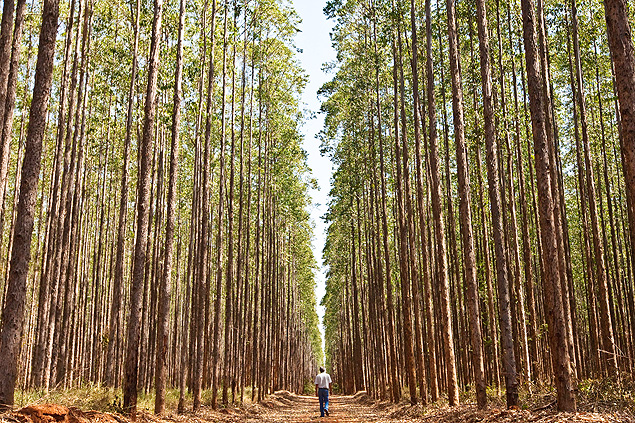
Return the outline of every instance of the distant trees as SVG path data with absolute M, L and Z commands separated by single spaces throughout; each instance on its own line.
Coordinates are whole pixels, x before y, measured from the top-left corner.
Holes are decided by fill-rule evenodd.
M 326 3 L 325 13 L 336 21 L 333 38 L 339 57 L 337 74 L 324 88 L 322 147 L 336 164 L 325 255 L 329 270 L 325 300 L 326 356 L 336 378 L 346 378 L 349 373 L 362 373 L 363 383 L 374 397 L 386 398 L 382 380 L 389 382 L 389 392 L 398 392 L 407 384 L 411 401 L 437 399 L 438 390 L 446 391 L 450 405 L 456 403 L 458 390 L 474 389 L 479 406 L 486 405 L 485 386 L 499 387 L 503 374 L 508 407 L 517 406 L 519 386 L 553 380 L 558 393 L 558 409 L 576 410 L 575 380 L 632 372 L 634 352 L 633 301 L 633 219 L 628 162 L 629 69 L 635 69 L 629 19 L 624 1 L 606 1 L 604 10 L 597 5 L 542 1 L 452 2 L 411 1 L 407 8 L 399 1 L 364 0 Z M 372 323 L 377 319 L 386 330 L 395 321 L 395 342 L 376 347 Z M 347 360 L 359 329 L 363 360 Z M 394 260 L 400 267 L 381 266 L 375 251 L 381 244 L 388 253 L 384 263 Z M 386 363 L 386 376 L 377 384 L 375 363 Z M 408 204 L 416 199 L 414 212 L 421 217 L 410 226 Z M 612 73 L 619 102 L 614 109 L 608 106 L 613 97 Z M 410 322 L 418 322 L 422 330 L 420 343 Z M 376 184 L 382 183 L 382 202 L 375 201 Z M 351 283 L 362 294 L 352 297 L 345 288 Z M 425 37 L 425 47 L 417 44 L 420 33 Z M 409 48 L 402 48 L 402 40 L 410 40 Z M 400 18 L 410 13 L 410 24 Z M 372 315 L 377 307 L 386 313 Z
M 5 408 L 14 405 L 14 390 L 66 388 L 93 382 L 123 388 L 124 409 L 135 416 L 137 392 L 156 390 L 155 413 L 164 412 L 166 387 L 179 387 L 182 392 L 181 412 L 185 409 L 185 392 L 194 392 L 194 409 L 200 408 L 203 389 L 221 391 L 223 403 L 242 401 L 246 389 L 260 398 L 279 388 L 300 392 L 322 355 L 314 290 L 315 260 L 312 253 L 306 157 L 301 147 L 299 95 L 306 81 L 294 58 L 293 38 L 299 17 L 281 2 L 241 1 L 165 3 L 159 0 L 149 9 L 140 2 L 98 2 L 71 0 L 62 7 L 58 60 L 54 61 L 59 2 L 47 0 L 42 7 L 42 20 L 24 20 L 25 6 L 37 13 L 39 5 L 5 1 L 1 31 L 0 77 L 4 124 L 0 156 L 7 160 L 1 184 L 7 194 L 0 214 L 2 243 L 0 262 L 0 297 L 3 303 L 0 402 Z M 33 34 L 41 34 L 33 87 Z M 12 127 L 13 103 L 20 125 Z

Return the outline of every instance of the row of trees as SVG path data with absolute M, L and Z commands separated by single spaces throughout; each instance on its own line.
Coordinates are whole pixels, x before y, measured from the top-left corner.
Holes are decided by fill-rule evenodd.
M 277 0 L 194 0 L 164 3 L 79 0 L 14 1 L 4 1 L 0 49 L 0 97 L 2 124 L 0 295 L 3 305 L 0 353 L 0 407 L 12 407 L 16 389 L 48 389 L 78 386 L 88 382 L 123 388 L 124 409 L 135 415 L 138 390 L 156 390 L 155 412 L 163 413 L 166 386 L 181 388 L 180 409 L 185 407 L 186 393 L 191 392 L 195 412 L 201 405 L 201 391 L 211 388 L 211 406 L 243 398 L 245 392 L 258 399 L 275 389 L 301 390 L 322 354 L 314 292 L 315 261 L 311 249 L 312 230 L 308 213 L 310 180 L 301 144 L 299 96 L 306 80 L 296 61 L 293 40 L 299 18 L 290 7 Z
M 324 13 L 336 21 L 333 37 L 340 67 L 334 79 L 323 86 L 325 123 L 322 135 L 323 149 L 337 164 L 327 219 L 329 223 L 325 260 L 329 267 L 326 298 L 326 358 L 346 393 L 365 388 L 378 397 L 399 401 L 402 387 L 408 386 L 411 403 L 434 401 L 445 391 L 450 405 L 458 404 L 461 391 L 471 390 L 481 408 L 487 404 L 486 387 L 504 388 L 508 407 L 519 405 L 519 386 L 555 385 L 559 410 L 575 410 L 578 379 L 619 376 L 623 372 L 633 373 L 635 354 L 635 223 L 633 102 L 635 74 L 631 16 L 623 0 L 597 2 L 525 0 L 463 1 L 348 0 L 328 2 Z

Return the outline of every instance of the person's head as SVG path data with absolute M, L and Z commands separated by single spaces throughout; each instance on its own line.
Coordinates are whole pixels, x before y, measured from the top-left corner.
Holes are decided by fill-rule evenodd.
M 320 367 L 319 369 L 320 373 L 324 373 L 325 372 L 325 368 L 321 366 Z

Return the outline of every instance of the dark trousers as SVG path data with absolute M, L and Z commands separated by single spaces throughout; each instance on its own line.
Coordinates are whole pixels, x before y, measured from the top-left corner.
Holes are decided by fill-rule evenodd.
M 328 410 L 329 399 L 329 390 L 326 388 L 320 388 L 318 392 L 318 393 L 320 408 L 321 417 L 325 417 L 325 410 L 329 411 Z

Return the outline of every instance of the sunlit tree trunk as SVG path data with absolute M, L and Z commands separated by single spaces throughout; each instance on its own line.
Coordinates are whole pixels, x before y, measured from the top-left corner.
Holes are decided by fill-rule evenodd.
M 483 108 L 485 137 L 487 154 L 486 155 L 490 202 L 495 250 L 495 260 L 497 276 L 499 307 L 499 318 L 501 333 L 502 358 L 505 377 L 507 407 L 518 406 L 518 384 L 513 342 L 512 327 L 511 304 L 509 289 L 509 274 L 507 266 L 507 253 L 505 247 L 505 237 L 503 225 L 501 195 L 499 185 L 499 162 L 496 141 L 496 130 L 494 120 L 494 107 L 492 99 L 492 84 L 488 30 L 487 25 L 486 7 L 484 1 L 477 1 L 477 8 L 480 58 L 483 95 Z
M 476 275 L 476 261 L 474 249 L 471 206 L 470 178 L 469 180 L 467 149 L 465 142 L 464 125 L 463 96 L 460 68 L 460 57 L 458 49 L 458 36 L 456 30 L 456 24 L 454 0 L 447 0 L 449 54 L 452 89 L 452 99 L 456 150 L 459 193 L 459 204 L 460 224 L 466 285 L 467 289 L 470 329 L 470 339 L 472 347 L 472 363 L 475 381 L 477 402 L 479 408 L 484 408 L 487 402 L 482 343 L 481 325 L 479 305 L 478 285 Z
M 415 371 L 413 340 L 412 311 L 410 285 L 411 278 L 407 254 L 408 250 L 408 234 L 406 230 L 406 216 L 401 159 L 402 155 L 400 141 L 399 111 L 404 98 L 399 95 L 398 86 L 403 85 L 403 74 L 399 84 L 399 74 L 398 70 L 400 63 L 395 39 L 393 41 L 393 56 L 394 60 L 393 69 L 394 96 L 394 118 L 395 158 L 397 173 L 397 197 L 400 255 L 399 253 L 401 285 L 401 295 L 403 322 L 403 351 L 405 363 L 405 369 L 410 396 L 410 404 L 417 404 L 416 376 Z
M 161 277 L 159 292 L 159 302 L 157 319 L 156 356 L 156 374 L 155 387 L 156 391 L 155 404 L 155 414 L 163 414 L 165 406 L 165 391 L 167 367 L 168 338 L 171 292 L 171 283 L 175 221 L 175 213 L 178 172 L 179 148 L 179 130 L 181 109 L 183 58 L 183 36 L 185 21 L 185 0 L 180 0 L 179 18 L 174 95 L 173 100 L 169 186 L 168 190 L 165 243 L 163 273 Z
M 429 160 L 432 185 L 431 193 L 436 245 L 437 261 L 437 278 L 440 291 L 442 332 L 444 336 L 444 344 L 448 398 L 449 404 L 453 406 L 459 404 L 459 393 L 454 346 L 454 336 L 452 326 L 450 304 L 450 291 L 448 273 L 446 240 L 445 233 L 445 226 L 442 214 L 442 194 L 437 136 L 437 125 L 434 92 L 434 77 L 432 47 L 432 41 L 431 4 L 430 0 L 426 0 L 426 24 L 427 44 L 426 48 L 427 56 L 426 64 L 427 80 L 427 102 L 430 149 L 429 154 Z
M 44 135 L 52 80 L 55 46 L 59 13 L 59 0 L 45 0 L 42 10 L 42 23 L 39 40 L 38 53 L 33 94 L 31 105 L 25 151 L 21 173 L 20 191 L 13 236 L 13 242 L 8 282 L 6 290 L 6 298 L 2 314 L 2 331 L 0 335 L 0 355 L 5 358 L 0 362 L 0 408 L 5 409 L 10 408 L 14 403 L 15 386 L 17 377 L 17 369 L 21 344 L 26 296 L 26 283 L 31 254 L 31 244 L 34 221 L 36 196 L 42 157 L 42 142 Z
M 635 53 L 632 36 L 631 25 L 629 19 L 627 2 L 623 0 L 606 0 L 604 4 L 607 26 L 608 40 L 615 73 L 615 82 L 619 103 L 619 124 L 623 168 L 626 191 L 630 238 L 631 260 L 635 268 L 635 118 Z
M 139 347 L 141 324 L 142 301 L 148 240 L 150 189 L 151 177 L 150 160 L 154 134 L 154 124 L 156 113 L 156 101 L 160 45 L 160 36 L 163 4 L 162 0 L 155 0 L 154 7 L 153 25 L 150 54 L 143 129 L 140 150 L 140 164 L 137 195 L 137 230 L 134 253 L 134 260 L 130 298 L 130 314 L 127 331 L 127 347 L 124 372 L 124 408 L 134 420 L 136 416 L 137 398 L 137 386 L 139 362 Z
M 119 378 L 119 371 L 114 370 L 117 368 L 116 351 L 118 347 L 118 333 L 124 333 L 121 329 L 121 304 L 123 300 L 124 278 L 124 263 L 126 232 L 126 219 L 128 203 L 129 165 L 133 125 L 134 102 L 138 62 L 140 0 L 136 0 L 136 4 L 132 20 L 133 34 L 132 66 L 127 103 L 126 131 L 124 146 L 118 218 L 116 251 L 113 286 L 113 294 L 110 313 L 109 336 L 106 370 L 106 385 L 116 386 Z
M 543 277 L 545 310 L 549 332 L 552 362 L 555 375 L 558 409 L 564 411 L 575 411 L 576 405 L 567 338 L 567 331 L 562 301 L 562 292 L 560 276 L 557 268 L 550 263 L 558 263 L 558 254 L 554 223 L 554 204 L 552 198 L 550 163 L 548 148 L 547 132 L 545 124 L 545 102 L 543 86 L 545 82 L 540 67 L 536 31 L 536 17 L 532 0 L 522 0 L 523 31 L 533 136 L 536 172 L 538 189 L 542 249 L 544 267 Z

